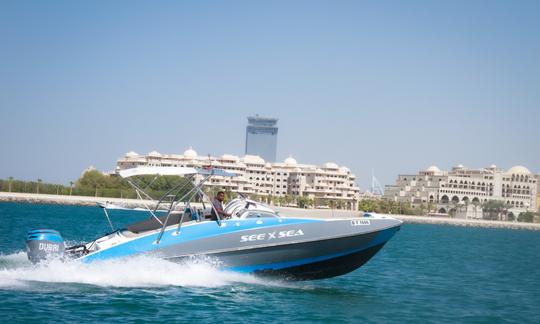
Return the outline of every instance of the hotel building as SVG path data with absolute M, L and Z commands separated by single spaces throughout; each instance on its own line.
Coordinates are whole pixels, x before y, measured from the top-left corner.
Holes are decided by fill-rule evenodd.
M 155 151 L 151 152 L 146 155 L 140 155 L 131 151 L 117 161 L 117 169 L 125 169 L 140 166 L 196 167 L 215 167 L 236 173 L 238 175 L 232 178 L 215 176 L 211 178 L 207 185 L 217 188 L 222 188 L 247 195 L 272 196 L 281 197 L 287 195 L 308 197 L 316 200 L 317 206 L 329 200 L 341 202 L 345 208 L 356 210 L 360 196 L 360 191 L 356 183 L 356 176 L 347 168 L 330 162 L 320 166 L 304 164 L 299 164 L 294 158 L 290 157 L 283 162 L 270 163 L 255 155 L 246 155 L 242 157 L 226 154 L 219 157 L 200 156 L 191 147 L 181 155 L 171 154 L 161 154 Z M 195 181 L 200 180 L 202 176 L 198 176 Z
M 437 212 L 445 214 L 452 210 L 461 211 L 464 217 L 482 218 L 480 204 L 490 200 L 504 201 L 509 208 L 508 212 L 518 216 L 520 212 L 531 211 L 537 211 L 537 177 L 526 168 L 522 166 L 515 166 L 506 171 L 500 169 L 493 165 L 487 168 L 477 169 L 470 169 L 458 164 L 449 171 L 441 171 L 436 166 L 432 166 L 416 174 L 408 175 L 399 175 L 395 185 L 386 186 L 384 198 L 400 202 L 407 202 L 415 206 L 425 203 L 431 203 L 437 205 Z
M 536 177 L 537 189 L 536 194 L 537 192 L 536 205 L 537 211 L 540 211 L 540 174 L 537 174 Z

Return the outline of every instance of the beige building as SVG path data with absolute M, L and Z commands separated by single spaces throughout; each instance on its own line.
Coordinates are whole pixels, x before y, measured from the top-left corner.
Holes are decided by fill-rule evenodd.
M 317 205 L 322 204 L 328 200 L 340 201 L 346 208 L 356 210 L 360 195 L 355 176 L 348 168 L 330 162 L 320 166 L 304 164 L 300 164 L 291 156 L 281 163 L 268 163 L 259 156 L 249 155 L 242 157 L 226 154 L 219 157 L 200 156 L 191 147 L 181 155 L 169 154 L 163 154 L 153 151 L 144 156 L 131 151 L 117 161 L 117 169 L 125 169 L 140 166 L 201 167 L 211 166 L 233 172 L 238 175 L 231 178 L 215 176 L 211 179 L 208 185 L 229 190 L 247 195 L 274 196 L 278 197 L 288 195 L 309 197 L 315 200 Z
M 410 175 L 399 175 L 395 185 L 386 186 L 384 197 L 395 201 L 410 202 L 413 206 L 425 203 L 435 204 L 439 213 L 447 213 L 453 209 L 464 217 L 482 218 L 480 204 L 490 200 L 496 200 L 505 202 L 510 207 L 508 211 L 516 216 L 525 211 L 538 211 L 537 198 L 538 187 L 537 178 L 528 169 L 522 166 L 515 166 L 506 171 L 501 170 L 494 165 L 481 169 L 470 169 L 458 164 L 449 171 L 442 171 L 434 165 L 416 174 Z
M 540 174 L 539 174 L 537 176 L 536 174 L 537 189 L 536 207 L 538 212 L 540 209 Z

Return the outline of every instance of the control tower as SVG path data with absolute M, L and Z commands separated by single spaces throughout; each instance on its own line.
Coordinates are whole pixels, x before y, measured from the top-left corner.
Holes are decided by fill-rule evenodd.
M 248 117 L 248 124 L 246 128 L 246 135 L 245 154 L 253 155 L 257 155 L 263 158 L 267 162 L 276 162 L 277 139 L 278 129 L 277 124 L 278 118 L 262 117 L 257 115 Z

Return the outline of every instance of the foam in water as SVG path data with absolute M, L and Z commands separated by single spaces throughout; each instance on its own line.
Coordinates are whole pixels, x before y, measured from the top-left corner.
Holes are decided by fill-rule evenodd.
M 52 260 L 46 264 L 34 266 L 27 259 L 25 251 L 8 255 L 0 255 L 0 287 L 11 287 L 30 286 L 32 282 L 61 283 L 73 283 L 86 284 L 109 287 L 148 287 L 173 286 L 218 287 L 238 283 L 269 285 L 282 285 L 283 283 L 267 280 L 250 275 L 218 270 L 212 263 L 198 260 L 189 263 L 181 264 L 175 263 L 161 259 L 145 256 L 96 262 L 88 264 L 79 262 L 63 262 L 59 260 Z

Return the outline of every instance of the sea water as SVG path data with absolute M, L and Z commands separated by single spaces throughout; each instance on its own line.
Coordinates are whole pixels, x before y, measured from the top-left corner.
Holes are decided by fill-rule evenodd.
M 371 260 L 358 270 L 340 277 L 317 281 L 291 282 L 217 270 L 212 265 L 201 262 L 182 265 L 147 257 L 140 257 L 89 264 L 52 262 L 44 266 L 32 266 L 26 258 L 24 240 L 26 231 L 35 228 L 49 228 L 59 230 L 67 241 L 74 243 L 90 240 L 110 230 L 101 210 L 97 207 L 89 207 L 0 203 L 0 318 L 5 322 L 187 322 L 247 322 L 268 323 L 299 322 L 350 323 L 367 322 L 375 323 L 460 322 L 483 323 L 511 322 L 516 323 L 540 323 L 540 232 L 530 231 L 405 224 L 392 240 Z M 112 212 L 112 219 L 118 226 L 133 221 L 136 216 Z

